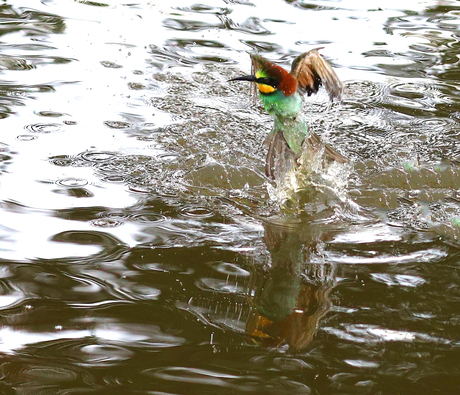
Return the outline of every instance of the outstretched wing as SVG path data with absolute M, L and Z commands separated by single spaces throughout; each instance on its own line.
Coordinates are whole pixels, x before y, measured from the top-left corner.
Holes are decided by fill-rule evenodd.
M 343 85 L 329 63 L 317 52 L 320 48 L 316 48 L 300 55 L 295 59 L 292 65 L 291 73 L 297 81 L 297 87 L 300 93 L 310 95 L 317 92 L 320 86 L 323 85 L 327 91 L 331 101 L 335 99 L 341 100 Z

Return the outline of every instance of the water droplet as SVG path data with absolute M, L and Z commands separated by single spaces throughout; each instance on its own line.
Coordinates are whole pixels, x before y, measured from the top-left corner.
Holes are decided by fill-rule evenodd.
M 103 366 L 109 364 L 114 364 L 120 361 L 127 360 L 132 357 L 133 353 L 129 350 L 125 348 L 111 345 L 86 345 L 81 348 L 82 353 L 86 354 L 85 359 L 85 363 L 90 364 L 94 364 L 94 366 Z
M 385 90 L 383 85 L 375 82 L 367 81 L 352 81 L 347 84 L 347 97 L 352 101 L 358 101 L 364 103 L 376 103 L 381 102 L 385 94 Z
M 82 158 L 88 161 L 93 162 L 100 162 L 107 161 L 113 159 L 116 155 L 115 153 L 103 151 L 92 151 L 90 152 L 86 152 L 81 155 Z
M 120 121 L 104 121 L 104 124 L 110 128 L 115 129 L 122 129 L 129 128 L 131 125 L 128 123 Z
M 65 114 L 57 112 L 51 111 L 42 111 L 35 113 L 38 115 L 46 117 L 60 117 L 64 115 Z
M 37 139 L 37 136 L 29 135 L 18 135 L 17 138 L 17 140 L 24 141 L 31 141 Z
M 180 213 L 185 216 L 192 218 L 198 219 L 199 218 L 207 218 L 213 216 L 213 212 L 210 210 L 204 207 L 198 206 L 186 206 L 182 208 L 181 207 Z
M 250 272 L 233 263 L 222 262 L 218 261 L 219 262 L 211 262 L 207 264 L 212 267 L 217 271 L 224 274 L 238 276 L 242 276 L 246 277 L 250 275 Z
M 157 156 L 158 159 L 163 162 L 172 162 L 177 160 L 178 156 L 179 155 L 173 154 L 162 154 Z
M 133 185 L 129 187 L 129 190 L 134 192 L 141 193 L 150 193 L 150 189 L 148 187 L 144 187 L 140 185 Z
M 423 97 L 425 92 L 429 91 L 428 86 L 418 83 L 410 83 L 404 82 L 406 83 L 397 83 L 391 86 L 391 94 L 397 94 L 401 95 L 405 97 Z
M 29 132 L 36 133 L 44 134 L 61 132 L 63 127 L 59 124 L 53 123 L 49 124 L 45 124 L 37 123 L 38 124 L 33 124 L 25 126 L 25 129 L 29 131 Z
M 71 188 L 82 187 L 88 184 L 87 180 L 80 178 L 76 178 L 71 177 L 67 178 L 61 179 L 56 182 L 58 185 Z
M 92 225 L 97 227 L 110 228 L 119 226 L 123 224 L 123 221 L 119 220 L 120 219 L 106 218 L 99 218 L 101 219 L 96 219 L 92 221 L 91 222 Z
M 445 128 L 450 126 L 450 123 L 448 119 L 436 118 L 430 118 L 428 119 L 420 119 L 418 123 L 420 125 L 426 127 L 426 129 L 431 130 L 435 129 L 438 130 L 442 130 Z
M 103 176 L 102 181 L 113 183 L 122 183 L 126 181 L 126 177 L 119 175 L 110 175 L 105 177 L 104 178 Z
M 138 213 L 140 214 L 135 214 L 130 217 L 131 220 L 137 222 L 159 222 L 163 221 L 167 218 L 166 217 L 162 215 L 154 213 Z
M 57 194 L 62 195 L 79 198 L 87 198 L 95 196 L 92 192 L 84 188 L 78 187 L 67 187 L 64 189 L 58 189 L 52 190 L 52 192 Z
M 117 64 L 113 62 L 107 61 L 101 61 L 100 64 L 107 68 L 111 68 L 115 69 L 122 68 L 122 66 Z
M 122 212 L 110 212 L 106 214 L 107 219 L 108 218 L 117 219 L 124 219 L 128 218 L 128 215 L 126 213 Z
M 128 83 L 128 86 L 130 90 L 143 90 L 145 88 L 143 84 L 139 83 L 130 82 L 132 83 Z
M 51 159 L 50 158 L 50 163 L 56 166 L 67 167 L 67 166 L 71 166 L 73 163 L 73 162 L 72 158 L 65 156 L 61 156 L 63 157 L 55 157 Z

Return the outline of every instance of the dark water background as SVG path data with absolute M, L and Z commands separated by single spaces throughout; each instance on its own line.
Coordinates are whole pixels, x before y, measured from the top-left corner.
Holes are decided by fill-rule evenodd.
M 0 4 L 0 394 L 460 394 L 459 242 L 460 230 L 460 114 L 459 77 L 460 1 L 301 1 L 261 0 L 108 2 L 7 0 Z M 264 140 L 273 122 L 251 98 L 247 86 L 226 83 L 229 78 L 249 72 L 248 51 L 257 52 L 287 68 L 296 55 L 320 45 L 347 88 L 343 102 L 330 106 L 324 93 L 308 100 L 304 109 L 312 129 L 352 161 L 355 167 L 344 178 L 344 192 L 361 208 L 358 212 L 314 220 L 280 214 L 273 186 L 264 176 Z

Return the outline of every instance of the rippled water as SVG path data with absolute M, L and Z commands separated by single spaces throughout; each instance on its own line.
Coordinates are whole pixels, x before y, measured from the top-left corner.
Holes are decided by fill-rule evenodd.
M 453 1 L 263 1 L 153 2 L 31 1 L 4 1 L 0 7 L 0 279 L 1 283 L 0 393 L 13 394 L 147 393 L 152 394 L 371 394 L 456 393 L 460 391 L 458 254 L 460 232 L 459 51 L 460 3 Z M 264 176 L 264 140 L 273 123 L 259 103 L 254 103 L 247 86 L 226 83 L 228 79 L 249 72 L 248 52 L 257 52 L 287 68 L 296 55 L 319 45 L 347 87 L 343 102 L 329 106 L 325 92 L 307 100 L 304 110 L 312 128 L 354 164 L 349 173 L 340 175 L 344 194 L 353 203 L 331 213 L 316 201 L 308 215 L 282 210 L 274 185 Z

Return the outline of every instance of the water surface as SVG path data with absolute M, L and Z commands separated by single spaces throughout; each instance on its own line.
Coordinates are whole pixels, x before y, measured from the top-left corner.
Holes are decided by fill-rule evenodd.
M 143 393 L 148 394 L 367 394 L 458 393 L 459 387 L 458 257 L 460 214 L 458 66 L 460 6 L 456 1 L 263 1 L 153 2 L 31 1 L 5 1 L 0 7 L 0 164 L 1 392 L 7 394 Z M 248 52 L 257 52 L 287 68 L 296 56 L 317 46 L 332 64 L 347 88 L 342 103 L 329 105 L 325 91 L 306 101 L 304 110 L 312 129 L 353 163 L 347 174 L 337 175 L 350 204 L 324 216 L 320 205 L 314 206 L 315 215 L 281 212 L 274 185 L 264 176 L 264 140 L 273 122 L 243 84 L 229 84 L 227 80 L 250 71 Z

